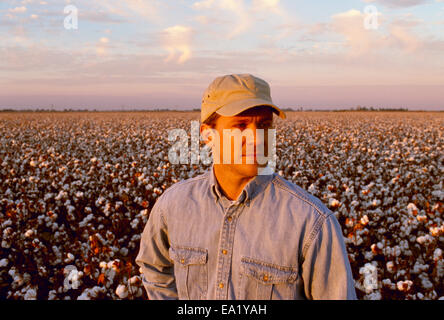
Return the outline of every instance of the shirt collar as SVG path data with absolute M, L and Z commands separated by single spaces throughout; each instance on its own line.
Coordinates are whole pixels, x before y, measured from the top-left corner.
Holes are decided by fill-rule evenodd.
M 246 184 L 239 198 L 239 202 L 241 203 L 245 202 L 246 205 L 249 206 L 249 204 L 253 199 L 264 191 L 268 184 L 274 177 L 276 175 L 268 166 L 264 171 L 268 174 L 257 175 Z M 216 203 L 223 195 L 220 189 L 220 185 L 217 181 L 214 170 L 214 164 L 212 164 L 210 169 L 208 173 L 209 177 L 210 187 Z

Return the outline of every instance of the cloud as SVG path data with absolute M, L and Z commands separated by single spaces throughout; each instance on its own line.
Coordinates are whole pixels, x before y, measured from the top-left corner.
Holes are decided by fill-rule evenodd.
M 191 28 L 181 25 L 176 25 L 171 27 L 170 27 L 163 30 L 163 39 L 164 47 L 169 53 L 169 54 L 165 61 L 166 62 L 173 60 L 177 60 L 177 63 L 181 64 L 185 62 L 191 58 Z
M 396 18 L 389 22 L 379 12 L 379 30 L 366 30 L 363 25 L 365 15 L 358 10 L 353 9 L 346 12 L 340 13 L 333 15 L 330 27 L 331 30 L 344 36 L 346 40 L 346 46 L 352 56 L 358 56 L 383 50 L 389 48 L 400 49 L 406 52 L 413 52 L 421 48 L 422 42 L 413 29 L 415 27 L 421 24 L 423 21 L 414 17 L 413 15 L 409 14 Z M 384 21 L 382 27 L 380 21 Z
M 369 31 L 365 29 L 363 23 L 364 23 L 365 15 L 358 10 L 352 9 L 351 10 L 333 15 L 331 25 L 332 30 L 344 36 L 346 40 L 346 47 L 348 47 L 350 55 L 356 56 L 364 54 L 369 52 L 373 49 L 381 46 L 381 40 L 378 33 Z
M 16 7 L 11 9 L 11 7 L 8 11 L 11 13 L 22 13 L 26 12 L 27 8 L 24 6 L 20 6 L 22 7 Z
M 253 0 L 252 4 L 253 10 L 262 14 L 266 16 L 264 17 L 270 18 L 270 16 L 278 21 L 280 21 L 280 25 L 275 29 L 279 32 L 274 36 L 275 40 L 279 40 L 286 37 L 292 33 L 295 29 L 299 27 L 297 22 L 295 18 L 290 16 L 287 11 L 281 5 L 280 0 Z M 272 13 L 273 15 L 269 14 Z
M 282 7 L 279 0 L 253 0 L 247 4 L 243 0 L 204 0 L 194 2 L 191 7 L 196 10 L 209 12 L 208 14 L 195 17 L 195 20 L 207 26 L 209 21 L 213 24 L 218 23 L 222 15 L 231 18 L 235 18 L 235 24 L 224 22 L 225 25 L 232 26 L 230 31 L 226 33 L 226 38 L 231 39 L 251 29 L 258 21 L 262 22 L 271 18 L 278 18 L 281 25 L 279 29 L 279 34 L 275 37 L 279 39 L 287 35 L 291 29 L 286 28 L 282 26 L 293 24 L 294 20 L 290 18 L 287 12 Z
M 195 16 L 194 19 L 195 20 L 201 24 L 206 25 L 208 25 L 210 22 L 211 21 L 208 16 L 202 15 L 198 15 L 200 16 Z
M 397 25 L 392 25 L 390 28 L 390 33 L 391 37 L 390 40 L 393 45 L 402 47 L 406 52 L 412 52 L 418 49 L 421 45 L 421 40 L 417 37 L 409 30 L 401 26 Z
M 112 47 L 111 46 L 109 38 L 105 37 L 101 37 L 95 45 L 95 51 L 98 56 L 103 56 L 108 55 L 109 51 L 108 49 Z
M 95 22 L 100 23 L 122 23 L 127 22 L 127 20 L 120 18 L 112 16 L 106 12 L 101 11 L 91 10 L 87 11 L 83 10 L 81 13 L 81 18 L 87 21 Z
M 364 0 L 365 2 L 370 3 L 378 3 L 388 7 L 395 8 L 399 8 L 410 7 L 420 5 L 429 2 L 429 0 Z M 437 0 L 437 2 L 444 1 L 442 0 Z
M 141 16 L 148 19 L 149 22 L 160 23 L 163 18 L 161 11 L 162 2 L 158 0 L 94 0 L 99 8 L 104 8 L 109 14 L 118 16 L 123 17 L 131 18 L 135 15 Z
M 236 18 L 234 23 L 229 22 L 224 24 L 231 27 L 230 31 L 226 33 L 226 38 L 231 39 L 245 32 L 253 25 L 254 11 L 258 9 L 260 6 L 265 5 L 266 0 L 260 0 L 253 1 L 252 6 L 253 7 L 247 8 L 243 0 L 221 0 L 217 1 L 211 0 L 201 0 L 193 3 L 192 8 L 196 10 L 205 11 L 209 11 L 209 16 L 200 15 L 196 19 L 203 22 L 203 24 L 207 24 L 207 21 L 213 21 L 213 16 L 220 20 L 220 15 L 225 15 L 230 18 Z
M 410 12 L 399 17 L 397 17 L 393 20 L 392 24 L 403 27 L 409 28 L 418 26 L 424 23 L 424 20 L 416 18 Z
M 256 10 L 266 11 L 271 12 L 269 11 L 279 14 L 283 14 L 282 10 L 280 6 L 280 1 L 278 0 L 253 0 L 252 5 Z
M 230 11 L 233 15 L 237 16 L 237 23 L 233 30 L 226 36 L 230 39 L 246 31 L 250 26 L 252 24 L 251 17 L 246 11 L 243 0 L 220 0 L 218 3 L 221 9 Z
M 193 3 L 192 7 L 195 9 L 200 10 L 204 9 L 208 9 L 212 7 L 214 3 L 214 0 L 205 0 L 201 1 L 198 1 L 194 3 Z

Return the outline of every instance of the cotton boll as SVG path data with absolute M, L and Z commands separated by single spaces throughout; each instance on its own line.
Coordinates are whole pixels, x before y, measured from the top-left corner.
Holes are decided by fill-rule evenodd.
M 390 261 L 386 263 L 386 267 L 389 272 L 393 273 L 396 269 L 395 270 L 395 265 L 393 261 Z
M 54 290 L 50 290 L 48 296 L 48 300 L 57 300 L 57 292 Z
M 120 284 L 119 284 L 115 292 L 117 296 L 121 299 L 124 299 L 128 297 L 128 291 L 127 286 Z
M 372 292 L 368 294 L 363 298 L 366 300 L 381 300 L 382 298 L 382 296 L 380 292 L 378 291 L 374 292 Z
M 134 285 L 138 284 L 142 281 L 141 280 L 139 276 L 134 276 L 129 279 L 129 284 Z
M 370 263 L 365 263 L 364 267 L 360 268 L 359 273 L 364 275 L 364 281 L 363 283 L 366 293 L 370 293 L 374 290 L 378 288 L 377 281 L 377 267 Z
M 91 300 L 89 294 L 88 294 L 89 292 L 87 288 L 83 293 L 82 291 L 82 294 L 77 297 L 77 300 Z
M 435 237 L 439 236 L 441 232 L 441 228 L 436 227 L 432 227 L 428 230 L 430 230 L 430 234 Z
M 309 192 L 312 194 L 315 194 L 317 190 L 316 189 L 315 185 L 313 184 L 311 184 L 307 190 Z
M 132 220 L 130 224 L 133 229 L 137 229 L 139 223 L 139 219 L 135 218 L 136 219 Z
M 121 247 L 120 252 L 123 256 L 127 256 L 128 254 L 128 249 L 126 248 L 122 248 Z
M 419 277 L 421 280 L 421 284 L 424 289 L 429 290 L 433 288 L 433 284 L 430 280 L 426 274 L 423 273 L 419 275 Z
M 7 266 L 9 262 L 8 259 L 4 258 L 0 260 L 0 267 L 5 267 Z
M 414 203 L 409 203 L 407 207 L 408 213 L 411 214 L 415 215 L 417 214 L 419 210 L 418 209 Z
M 444 199 L 444 191 L 440 190 L 436 190 L 434 191 L 433 191 L 430 193 L 441 201 Z
M 34 231 L 31 229 L 30 229 L 26 231 L 24 235 L 25 235 L 25 237 L 29 238 L 33 236 L 34 235 Z
M 364 254 L 364 256 L 365 260 L 370 261 L 368 260 L 372 260 L 374 256 L 372 251 L 366 251 Z
M 443 258 L 443 253 L 442 249 L 438 248 L 434 250 L 433 257 L 434 261 L 435 261 L 439 260 Z
M 413 270 L 412 268 L 411 273 L 416 274 L 418 274 L 429 269 L 429 266 L 425 264 L 422 264 L 417 261 L 416 260 L 414 267 L 413 265 Z
M 329 201 L 329 206 L 333 208 L 336 208 L 340 206 L 340 202 L 337 200 L 333 198 L 330 198 Z
M 431 236 L 427 234 L 428 235 L 416 237 L 418 238 L 416 239 L 419 244 L 427 244 L 433 241 L 433 238 Z
M 369 221 L 369 219 L 367 215 L 365 215 L 360 219 L 360 223 L 363 225 L 366 225 Z
M 413 283 L 413 282 L 409 280 L 404 280 L 406 281 L 398 281 L 397 284 L 397 289 L 400 291 L 406 292 L 410 290 Z
M 67 256 L 64 260 L 65 263 L 69 263 L 73 261 L 74 261 L 75 258 L 73 254 L 69 253 L 67 253 Z

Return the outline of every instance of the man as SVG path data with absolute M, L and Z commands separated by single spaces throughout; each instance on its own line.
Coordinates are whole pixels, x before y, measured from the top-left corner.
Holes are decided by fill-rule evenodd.
M 136 261 L 141 268 L 143 283 L 150 299 L 356 299 L 354 283 L 340 226 L 333 213 L 317 198 L 273 172 L 269 174 L 258 174 L 263 167 L 258 161 L 259 150 L 268 150 L 268 134 L 262 135 L 265 139 L 258 139 L 257 129 L 271 130 L 273 125 L 273 112 L 285 119 L 285 114 L 272 102 L 269 85 L 263 80 L 248 74 L 235 74 L 216 78 L 204 93 L 201 112 L 201 132 L 212 129 L 222 137 L 224 129 L 253 130 L 254 136 L 255 154 L 248 153 L 248 139 L 242 139 L 242 163 L 224 160 L 223 155 L 230 149 L 234 151 L 233 144 L 228 145 L 220 139 L 220 154 L 212 152 L 214 163 L 209 171 L 196 177 L 174 184 L 160 196 L 153 208 L 141 238 L 140 249 Z M 214 139 L 208 138 L 205 142 L 215 144 Z M 266 144 L 263 149 L 257 148 L 260 143 Z M 245 161 L 250 157 L 254 158 L 253 163 Z M 231 151 L 231 161 L 235 158 Z

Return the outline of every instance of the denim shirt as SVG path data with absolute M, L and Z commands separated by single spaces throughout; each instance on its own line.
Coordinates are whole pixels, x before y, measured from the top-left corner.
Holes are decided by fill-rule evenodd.
M 136 261 L 141 269 L 143 283 L 149 299 L 263 299 L 356 299 L 353 279 L 341 228 L 335 216 L 319 199 L 275 173 L 268 175 L 258 175 L 248 182 L 238 199 L 233 203 L 223 196 L 214 174 L 214 166 L 202 175 L 173 184 L 159 197 L 152 210 L 141 237 L 140 248 Z

